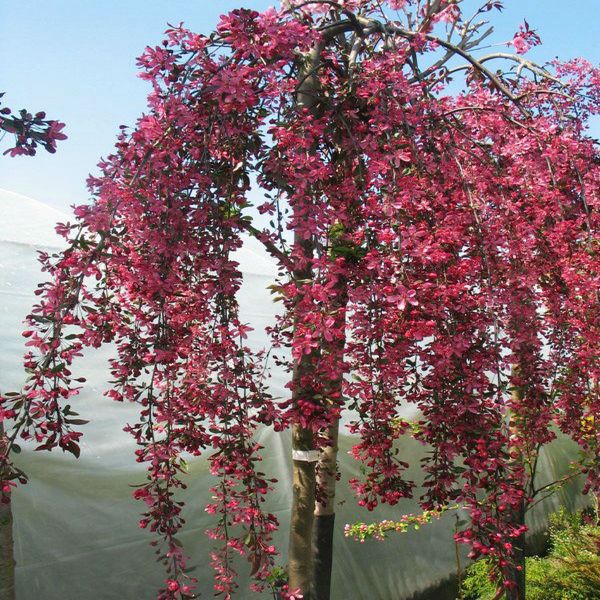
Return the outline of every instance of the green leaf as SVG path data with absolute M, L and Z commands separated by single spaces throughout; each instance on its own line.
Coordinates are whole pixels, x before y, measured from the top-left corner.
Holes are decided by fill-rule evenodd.
M 89 423 L 89 420 L 79 419 L 65 419 L 65 422 L 69 424 L 76 425 L 84 425 Z

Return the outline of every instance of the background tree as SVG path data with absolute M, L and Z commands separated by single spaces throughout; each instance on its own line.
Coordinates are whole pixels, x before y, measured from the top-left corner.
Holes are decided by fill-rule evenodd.
M 418 438 L 429 445 L 421 503 L 426 511 L 458 502 L 469 508 L 472 522 L 456 538 L 472 545 L 472 556 L 488 555 L 503 586 L 519 594 L 513 548 L 526 528 L 514 517 L 526 501 L 524 455 L 552 438 L 554 422 L 588 449 L 598 447 L 581 434 L 581 420 L 597 416 L 598 345 L 597 150 L 585 133 L 585 119 L 598 104 L 598 73 L 583 60 L 540 68 L 520 55 L 539 39 L 526 23 L 510 42 L 518 54 L 475 52 L 490 33 L 482 17 L 502 4 L 488 1 L 471 16 L 462 15 L 460 2 L 290 1 L 279 11 L 236 10 L 222 18 L 215 33 L 205 38 L 179 27 L 169 29 L 163 45 L 147 49 L 138 62 L 152 87 L 147 110 L 131 133 L 122 131 L 115 154 L 101 163 L 103 175 L 90 180 L 95 201 L 75 209 L 76 222 L 59 228 L 70 243 L 64 253 L 41 258 L 50 279 L 41 285 L 27 332 L 29 378 L 21 394 L 2 398 L 3 417 L 14 422 L 2 458 L 9 485 L 22 474 L 9 458 L 17 436 L 37 442 L 39 451 L 58 447 L 78 455 L 81 433 L 66 400 L 78 390 L 70 365 L 85 347 L 115 341 L 119 356 L 110 362 L 114 380 L 108 396 L 140 404 L 140 421 L 128 428 L 138 444 L 137 459 L 148 467 L 148 482 L 133 494 L 147 505 L 140 524 L 158 533 L 164 543 L 156 550 L 170 573 L 159 598 L 191 598 L 196 583 L 186 572 L 185 554 L 176 535 L 184 523 L 176 491 L 184 485 L 182 452 L 208 453 L 215 484 L 213 490 L 215 591 L 228 599 L 236 588 L 235 555 L 245 555 L 259 584 L 269 575 L 276 551 L 270 540 L 277 520 L 261 507 L 273 481 L 259 470 L 260 448 L 252 436 L 258 426 L 292 430 L 293 498 L 288 555 L 289 582 L 281 591 L 283 597 L 328 598 L 336 474 L 336 442 L 341 412 L 349 411 L 357 441 L 352 453 L 363 465 L 364 477 L 351 481 L 361 505 L 394 504 L 416 492 L 394 442 L 410 426 L 401 419 L 401 408 L 411 402 L 421 410 Z M 274 346 L 290 350 L 275 359 L 290 372 L 290 397 L 279 402 L 269 396 L 265 355 L 248 347 L 236 300 L 242 276 L 232 255 L 247 233 L 257 238 L 278 263 L 281 274 L 273 288 L 284 309 L 271 330 Z M 266 199 L 254 208 L 248 198 L 253 176 Z M 451 94 L 456 73 L 466 73 L 462 92 Z M 590 486 L 597 486 L 595 464 L 590 464 Z

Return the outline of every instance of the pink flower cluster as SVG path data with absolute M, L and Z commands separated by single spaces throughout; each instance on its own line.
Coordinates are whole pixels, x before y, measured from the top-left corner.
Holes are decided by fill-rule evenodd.
M 0 111 L 0 130 L 13 135 L 15 139 L 15 145 L 3 153 L 11 156 L 26 155 L 35 155 L 38 146 L 41 146 L 51 153 L 56 152 L 56 142 L 68 138 L 62 131 L 66 124 L 54 120 L 47 120 L 45 112 L 38 112 L 33 115 L 24 109 L 19 111 L 18 116 L 13 114 L 10 108 L 4 106 Z M 4 97 L 4 93 L 0 93 L 0 98 Z
M 531 29 L 526 20 L 524 24 L 520 25 L 519 30 L 509 44 L 513 46 L 518 54 L 525 54 L 530 48 L 541 44 L 541 40 L 539 36 L 535 31 Z

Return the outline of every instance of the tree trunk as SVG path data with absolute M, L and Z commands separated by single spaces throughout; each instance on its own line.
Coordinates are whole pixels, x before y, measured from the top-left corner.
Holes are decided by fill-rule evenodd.
M 313 548 L 314 560 L 314 568 L 311 600 L 330 600 L 331 588 L 331 578 L 333 559 L 333 540 L 335 516 L 335 495 L 337 476 L 337 463 L 339 420 L 336 420 L 328 430 L 328 435 L 332 445 L 322 449 L 318 465 L 317 486 L 323 496 L 316 502 L 314 512 L 315 516 Z
M 310 592 L 313 570 L 313 531 L 316 483 L 315 467 L 316 463 L 313 433 L 311 429 L 306 429 L 295 423 L 292 428 L 292 448 L 293 496 L 290 520 L 290 532 L 288 552 L 288 584 L 291 591 L 301 590 L 304 600 L 310 600 Z M 318 91 L 320 87 L 317 71 L 323 46 L 317 44 L 305 58 L 305 63 L 301 68 L 302 77 L 297 94 L 297 104 L 300 109 L 307 108 L 313 116 L 318 116 Z M 316 353 L 309 355 L 303 355 L 294 369 L 292 401 L 295 406 L 300 399 L 315 397 L 314 390 L 306 388 L 303 381 L 314 364 Z M 312 260 L 314 249 L 314 239 L 304 239 L 296 230 L 294 237 L 294 249 L 297 255 L 301 255 L 308 265 L 295 270 L 293 274 L 294 279 L 298 282 L 312 279 Z
M 15 571 L 15 564 L 13 552 L 12 513 L 10 501 L 6 503 L 0 502 L 0 600 L 14 600 L 15 596 L 15 581 L 14 577 Z M 0 447 L 4 436 L 2 424 L 0 424 Z
M 314 436 L 312 430 L 295 423 L 292 427 L 292 461 L 293 495 L 290 519 L 290 530 L 288 556 L 289 587 L 291 591 L 301 590 L 304 600 L 310 600 L 310 588 L 313 570 L 313 532 L 316 479 L 315 467 L 319 455 L 314 447 Z M 306 380 L 311 381 L 310 371 L 314 369 L 314 364 L 317 359 L 318 351 L 314 351 L 309 355 L 303 355 L 294 369 L 292 380 L 292 403 L 297 407 L 299 400 L 315 398 L 315 390 L 306 386 Z M 301 239 L 296 234 L 295 243 L 307 258 L 312 255 L 312 245 L 310 241 Z M 298 281 L 312 279 L 312 267 L 305 268 L 294 272 L 294 278 Z M 295 324 L 300 319 L 296 315 Z
M 515 586 L 506 591 L 506 600 L 525 600 L 526 588 L 526 572 L 525 549 L 525 533 L 522 533 L 514 542 L 513 546 L 514 552 L 514 564 L 506 568 L 505 575 L 506 579 L 513 582 Z M 520 525 L 524 525 L 525 521 L 525 504 L 523 500 L 518 510 L 514 511 L 514 523 Z M 515 568 L 520 566 L 520 569 Z
M 525 533 L 523 533 L 513 542 L 513 564 L 505 569 L 504 574 L 505 579 L 512 582 L 514 586 L 506 590 L 506 600 L 525 600 L 526 589 L 525 570 L 526 572 L 525 549 Z M 512 518 L 512 523 L 519 526 L 525 525 L 525 502 L 523 499 L 517 509 L 513 511 Z M 523 386 L 518 386 L 513 381 L 511 393 L 514 401 L 518 403 L 523 400 L 524 394 L 524 390 Z M 511 416 L 511 421 L 510 425 L 511 433 L 520 436 L 518 423 L 514 421 L 514 416 Z M 521 373 L 521 369 L 519 365 L 513 365 L 511 375 L 513 379 L 519 377 Z M 521 449 L 517 449 L 513 448 L 519 458 L 517 459 L 524 463 L 524 458 Z
M 337 463 L 339 428 L 339 419 L 335 419 L 327 430 L 327 436 L 330 444 L 321 450 L 317 471 L 317 501 L 315 505 L 315 529 L 313 546 L 314 554 L 314 567 L 311 600 L 330 600 L 333 557 L 333 545 L 335 514 L 335 497 L 337 478 Z M 342 332 L 342 336 L 324 345 L 322 352 L 341 365 L 343 360 L 345 344 L 345 317 L 348 300 L 347 279 L 341 275 L 336 283 L 336 297 L 332 309 L 335 321 L 334 327 L 335 331 Z M 330 383 L 328 392 L 330 405 L 334 406 L 336 402 L 342 402 L 343 386 L 343 370 L 340 369 L 338 377 Z M 332 244 L 341 241 L 332 238 Z
M 12 515 L 10 503 L 0 503 L 0 600 L 14 600 L 15 596 L 14 579 L 15 564 L 13 556 Z
M 293 459 L 293 497 L 290 521 L 290 532 L 288 558 L 289 588 L 293 591 L 300 590 L 303 594 L 305 600 L 310 600 L 309 594 L 313 568 L 312 545 L 316 481 L 315 480 L 315 461 L 301 459 Z M 292 448 L 294 453 L 299 452 L 310 453 L 313 449 L 313 434 L 311 430 L 303 428 L 297 424 L 292 427 Z

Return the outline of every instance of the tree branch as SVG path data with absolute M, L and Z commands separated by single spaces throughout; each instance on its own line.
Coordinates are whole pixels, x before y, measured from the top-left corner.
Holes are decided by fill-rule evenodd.
M 249 220 L 243 219 L 238 220 L 240 228 L 259 241 L 270 255 L 276 259 L 283 265 L 290 269 L 292 268 L 292 262 L 287 254 L 278 248 L 268 237 L 264 232 L 254 227 Z
M 437 44 L 446 49 L 451 56 L 456 55 L 460 56 L 481 73 L 502 93 L 518 107 L 522 114 L 528 118 L 532 115 L 520 104 L 520 96 L 515 96 L 499 77 L 487 68 L 484 63 L 495 58 L 504 58 L 521 64 L 533 72 L 545 78 L 556 82 L 560 81 L 544 69 L 525 59 L 509 53 L 496 53 L 477 59 L 460 45 L 455 44 L 431 34 L 427 34 L 407 29 L 392 23 L 383 23 L 375 19 L 353 15 L 346 20 L 337 22 L 324 26 L 321 30 L 326 41 L 341 33 L 356 30 L 356 24 L 359 23 L 361 34 L 377 32 L 390 35 L 398 35 L 408 40 L 420 37 Z M 325 4 L 332 4 L 340 8 L 335 2 L 320 0 Z M 449 73 L 465 69 L 467 65 L 456 69 L 452 69 Z M 344 15 L 350 12 L 344 9 Z M 483 37 L 487 36 L 489 32 L 485 32 Z

